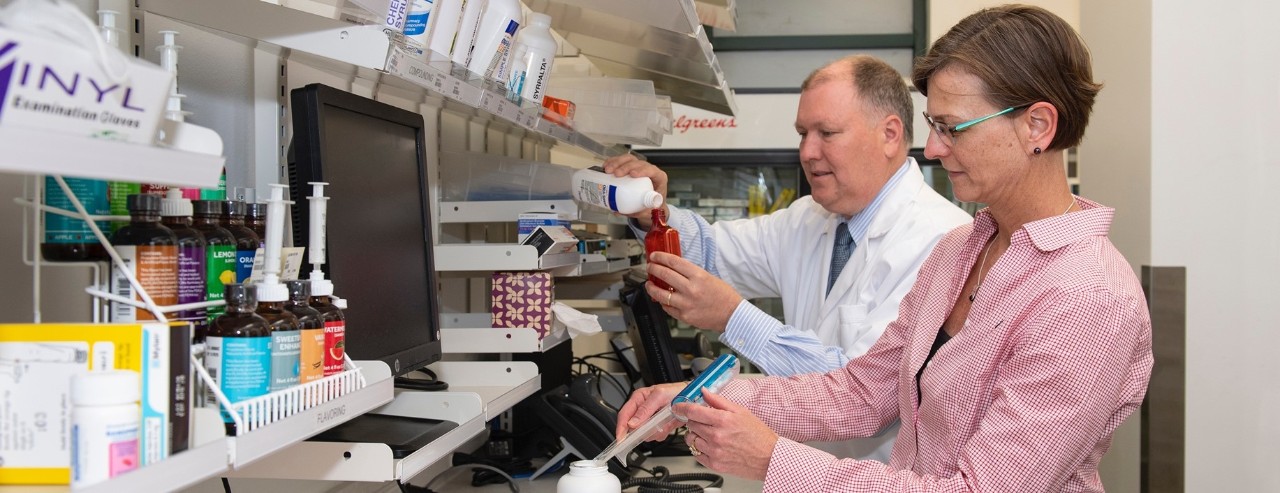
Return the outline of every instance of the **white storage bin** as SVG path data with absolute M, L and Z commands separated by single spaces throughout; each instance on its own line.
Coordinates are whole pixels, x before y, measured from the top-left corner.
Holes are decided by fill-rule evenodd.
M 488 154 L 444 151 L 440 153 L 441 161 L 442 201 L 554 200 L 571 198 L 570 185 L 574 168 L 541 162 L 523 160 Z

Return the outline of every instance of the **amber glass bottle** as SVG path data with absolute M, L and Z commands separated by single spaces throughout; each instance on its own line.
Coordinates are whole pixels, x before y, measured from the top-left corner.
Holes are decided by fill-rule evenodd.
M 324 377 L 325 332 L 323 315 L 309 305 L 310 293 L 310 282 L 305 280 L 290 280 L 285 283 L 288 287 L 290 300 L 285 303 L 285 309 L 293 313 L 298 319 L 301 335 L 299 381 L 300 385 Z
M 645 239 L 646 253 L 646 260 L 653 252 L 666 252 L 677 256 L 681 255 L 680 239 L 678 231 L 668 226 L 664 209 L 660 207 L 652 209 L 652 226 Z M 647 279 L 660 288 L 666 290 L 672 289 L 665 281 L 651 275 Z

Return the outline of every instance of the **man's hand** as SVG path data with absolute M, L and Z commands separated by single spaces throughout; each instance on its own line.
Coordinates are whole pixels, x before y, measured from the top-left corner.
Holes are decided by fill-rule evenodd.
M 652 283 L 646 283 L 646 288 L 651 299 L 663 304 L 666 312 L 676 318 L 696 327 L 722 333 L 733 313 L 743 299 L 730 285 L 696 265 L 678 256 L 662 252 L 655 252 L 649 256 L 648 274 L 667 282 L 674 290 L 667 291 L 657 287 Z
M 685 387 L 686 383 L 668 383 L 637 389 L 619 411 L 615 434 L 617 439 L 623 438 L 633 430 L 644 424 L 650 417 L 670 404 L 671 400 Z M 654 432 L 647 440 L 652 441 L 665 439 L 680 423 L 674 421 L 667 426 Z
M 654 190 L 665 198 L 668 192 L 667 187 L 668 179 L 667 174 L 657 167 L 631 154 L 625 154 L 607 159 L 602 166 L 606 173 L 619 177 L 626 177 L 647 178 L 651 180 Z M 628 216 L 637 220 L 643 230 L 648 230 L 651 226 L 651 210 L 644 210 Z M 669 213 L 664 200 L 663 208 L 665 213 Z

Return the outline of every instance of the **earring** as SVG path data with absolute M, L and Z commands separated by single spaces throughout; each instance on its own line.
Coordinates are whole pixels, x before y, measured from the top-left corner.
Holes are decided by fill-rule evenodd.
M 1035 147 L 1037 148 L 1034 148 L 1033 152 L 1035 155 L 1039 155 L 1042 153 L 1042 149 L 1039 147 Z

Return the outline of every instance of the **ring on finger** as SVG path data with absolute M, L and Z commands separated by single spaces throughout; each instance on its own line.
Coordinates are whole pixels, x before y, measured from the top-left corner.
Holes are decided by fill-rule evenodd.
M 702 452 L 697 449 L 696 444 L 698 437 L 696 434 L 692 434 L 693 438 L 689 442 L 689 447 L 690 451 L 693 456 L 697 456 L 702 455 Z
M 666 301 L 666 305 L 670 307 L 672 300 L 674 293 L 674 291 L 669 291 L 668 294 L 668 298 Z

